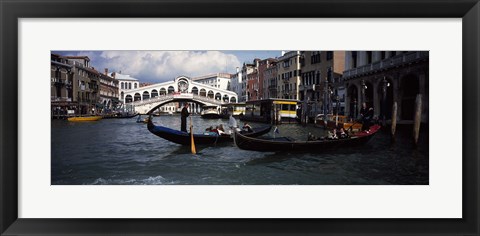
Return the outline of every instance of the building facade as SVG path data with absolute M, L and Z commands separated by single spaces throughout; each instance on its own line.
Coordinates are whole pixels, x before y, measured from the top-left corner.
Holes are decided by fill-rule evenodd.
M 345 107 L 345 89 L 342 82 L 342 76 L 345 69 L 345 51 L 303 51 L 301 57 L 301 79 L 299 89 L 299 100 L 307 102 L 310 106 L 308 109 L 309 116 L 313 116 L 320 113 L 334 113 L 343 114 Z
M 69 64 L 73 66 L 74 77 L 73 78 L 73 94 L 74 102 L 78 105 L 75 109 L 75 114 L 79 115 L 90 114 L 98 114 L 98 108 L 97 104 L 99 100 L 100 96 L 99 91 L 100 88 L 99 83 L 99 74 L 90 64 L 90 59 L 86 56 L 66 56 Z
M 413 120 L 416 96 L 420 94 L 422 99 L 422 122 L 428 122 L 429 76 L 429 51 L 346 51 L 345 62 L 346 69 L 343 75 L 344 82 L 346 89 L 346 114 L 353 118 L 358 116 L 362 103 L 366 103 L 367 107 L 373 107 L 375 116 L 387 120 L 391 119 L 393 103 L 397 102 L 397 120 L 402 121 L 409 121 Z
M 231 82 L 232 74 L 226 73 L 215 73 L 217 74 L 212 74 L 193 78 L 192 80 L 198 83 L 199 83 L 222 89 L 227 90 L 233 91 L 231 86 Z
M 119 81 L 114 78 L 109 76 L 107 67 L 103 74 L 99 72 L 100 86 L 100 98 L 99 103 L 101 107 L 101 113 L 109 113 L 114 112 L 120 103 L 119 96 Z
M 249 92 L 248 81 L 247 83 L 248 77 L 248 75 L 256 71 L 256 66 L 257 65 L 253 64 L 244 63 L 241 69 L 237 70 L 237 73 L 232 77 L 237 80 L 234 82 L 232 82 L 236 84 L 236 89 L 231 91 L 236 92 L 238 96 L 239 102 L 244 102 L 250 100 L 248 92 Z
M 278 86 L 277 95 L 281 98 L 288 99 L 292 99 L 299 100 L 299 91 L 298 87 L 300 83 L 300 69 L 301 71 L 300 56 L 301 56 L 300 51 L 290 51 L 285 53 L 280 57 L 279 56 L 277 65 L 278 69 L 278 74 L 280 81 L 277 86 Z
M 240 100 L 241 99 L 242 91 L 242 73 L 239 67 L 236 68 L 236 73 L 234 74 L 232 74 L 231 81 L 231 91 L 235 92 L 238 96 Z
M 264 70 L 263 75 L 264 79 L 263 82 L 264 86 L 263 87 L 264 98 L 278 98 L 277 91 L 277 86 L 279 78 L 278 77 L 278 69 L 277 64 L 278 66 L 277 60 L 273 60 L 275 61 L 272 61 L 269 67 Z
M 59 117 L 67 115 L 68 110 L 73 110 L 73 108 L 76 104 L 74 103 L 73 88 L 74 81 L 73 70 L 73 66 L 68 64 L 68 60 L 64 57 L 56 54 L 51 54 L 51 117 Z

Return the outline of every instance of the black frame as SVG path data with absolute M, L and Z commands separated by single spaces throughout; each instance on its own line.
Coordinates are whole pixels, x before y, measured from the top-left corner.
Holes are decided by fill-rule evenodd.
M 121 235 L 178 235 L 193 234 L 216 235 L 220 234 L 283 235 L 434 235 L 479 235 L 480 228 L 479 213 L 479 175 L 480 171 L 478 157 L 478 105 L 479 80 L 480 8 L 479 0 L 356 0 L 261 0 L 257 1 L 225 0 L 144 0 L 138 2 L 134 0 L 121 0 L 117 1 L 103 0 L 96 1 L 88 0 L 0 0 L 0 14 L 1 18 L 0 35 L 1 46 L 0 113 L 0 235 L 97 235 L 102 234 Z M 463 219 L 458 219 L 18 219 L 17 152 L 18 145 L 17 95 L 18 26 L 17 19 L 35 17 L 166 17 L 341 17 L 406 17 L 463 18 L 463 79 L 463 128 Z

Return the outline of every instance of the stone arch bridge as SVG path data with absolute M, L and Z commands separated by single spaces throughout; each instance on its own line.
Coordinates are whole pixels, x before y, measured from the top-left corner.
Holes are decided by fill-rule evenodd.
M 174 102 L 189 102 L 203 106 L 204 105 L 215 105 L 219 106 L 228 103 L 234 103 L 238 101 L 238 97 L 236 93 L 231 91 L 220 89 L 207 84 L 196 82 L 185 76 L 180 76 L 172 81 L 146 86 L 123 92 L 120 95 L 123 102 L 128 106 L 133 107 L 134 111 L 142 114 L 146 114 L 166 104 Z

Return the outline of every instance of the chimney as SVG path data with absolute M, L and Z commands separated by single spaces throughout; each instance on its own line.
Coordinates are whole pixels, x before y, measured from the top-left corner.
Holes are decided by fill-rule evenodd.
M 108 75 L 108 68 L 106 68 L 104 69 L 105 73 L 104 71 L 105 75 Z
M 112 76 L 115 80 L 116 73 L 114 72 L 113 71 Z

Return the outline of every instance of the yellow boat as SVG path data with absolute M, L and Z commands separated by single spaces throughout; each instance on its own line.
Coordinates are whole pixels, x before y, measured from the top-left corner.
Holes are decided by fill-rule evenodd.
M 69 117 L 68 120 L 69 121 L 77 122 L 82 121 L 97 121 L 103 118 L 101 117 L 103 116 L 87 116 L 83 117 Z

